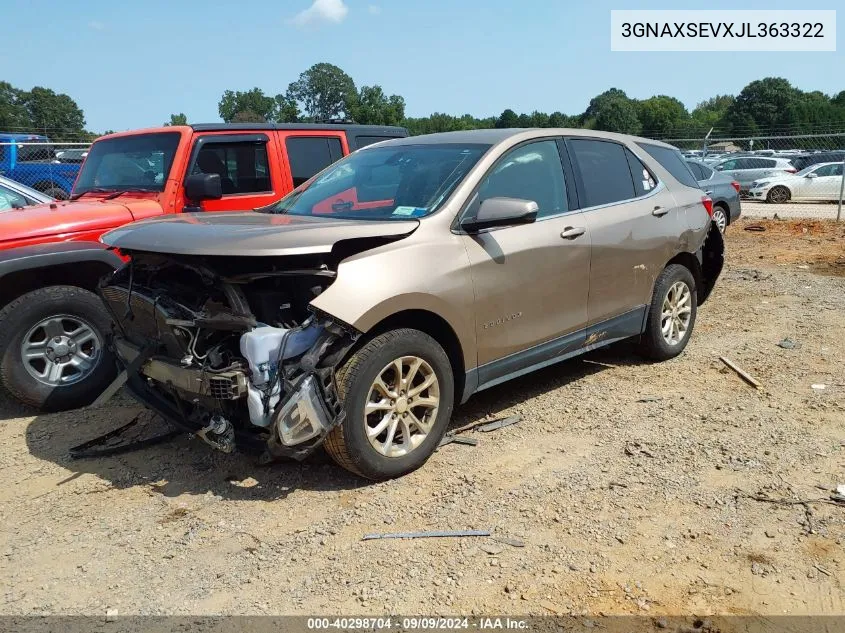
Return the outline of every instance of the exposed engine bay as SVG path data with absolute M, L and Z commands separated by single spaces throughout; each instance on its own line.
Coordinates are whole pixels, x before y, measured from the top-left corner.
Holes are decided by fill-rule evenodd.
M 100 292 L 115 322 L 114 348 L 127 370 L 127 385 L 135 397 L 173 423 L 226 453 L 238 449 L 260 453 L 266 461 L 281 456 L 302 459 L 317 447 L 333 427 L 342 422 L 343 410 L 336 391 L 334 368 L 354 344 L 360 332 L 312 308 L 308 304 L 335 280 L 336 273 L 322 255 L 295 255 L 284 257 L 239 257 L 176 255 L 129 251 L 130 262 L 101 284 Z

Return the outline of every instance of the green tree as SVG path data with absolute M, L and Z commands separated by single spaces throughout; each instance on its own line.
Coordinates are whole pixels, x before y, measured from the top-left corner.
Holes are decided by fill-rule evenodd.
M 669 136 L 683 124 L 689 118 L 689 114 L 683 104 L 676 98 L 664 95 L 658 95 L 642 101 L 638 102 L 638 117 L 644 133 L 648 136 Z
M 57 94 L 53 90 L 37 86 L 21 95 L 21 101 L 28 114 L 29 124 L 33 130 L 46 132 L 53 141 L 68 141 L 77 140 L 85 134 L 85 120 L 83 112 L 72 98 L 65 94 Z
M 704 136 L 712 128 L 723 129 L 726 127 L 725 116 L 727 111 L 735 101 L 735 97 L 731 95 L 718 95 L 700 103 L 696 107 L 691 113 L 688 124 L 688 130 L 687 134 Z
M 240 110 L 233 116 L 231 123 L 266 123 L 267 119 L 263 115 L 248 109 Z
M 612 88 L 593 98 L 586 110 L 580 118 L 580 122 L 583 127 L 608 131 L 635 134 L 640 132 L 641 126 L 638 116 L 638 109 L 636 103 L 628 97 L 624 91 L 616 88 Z
M 183 126 L 188 125 L 187 116 L 183 113 L 176 114 L 170 114 L 170 121 L 164 123 L 164 126 Z
M 233 122 L 238 112 L 249 112 L 252 116 L 259 115 L 263 121 L 274 120 L 277 112 L 277 102 L 276 98 L 265 95 L 261 89 L 256 87 L 246 92 L 227 90 L 223 93 L 218 105 L 218 111 L 221 118 L 226 122 Z
M 730 126 L 733 132 L 741 134 L 754 133 L 760 130 L 767 132 L 772 131 L 785 131 L 794 130 L 800 124 L 799 105 L 800 92 L 790 84 L 788 80 L 782 78 L 770 77 L 750 82 L 740 93 L 725 113 L 725 120 Z
M 404 118 L 405 104 L 403 97 L 397 95 L 392 95 L 388 97 L 379 85 L 373 86 L 362 86 L 351 109 L 352 118 L 358 123 L 363 124 L 388 125 L 399 125 Z
M 24 91 L 18 89 L 4 81 L 0 81 L 0 129 L 12 131 L 20 131 L 31 127 L 31 122 L 29 118 L 29 114 L 23 102 Z
M 299 109 L 295 100 L 290 98 L 287 95 L 279 94 L 274 97 L 275 107 L 274 120 L 281 123 L 294 123 L 299 122 L 300 114 Z
M 511 109 L 506 109 L 501 114 L 496 121 L 495 126 L 496 128 L 505 129 L 514 128 L 518 127 L 519 122 L 517 113 Z
M 340 117 L 347 117 L 351 115 L 357 100 L 357 94 L 354 82 L 350 76 L 337 66 L 326 63 L 318 63 L 302 73 L 298 80 L 288 86 L 287 97 L 297 102 L 312 120 L 327 120 Z

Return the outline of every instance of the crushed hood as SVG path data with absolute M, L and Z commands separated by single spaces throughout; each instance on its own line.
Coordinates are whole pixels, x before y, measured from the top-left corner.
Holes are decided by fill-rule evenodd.
M 101 238 L 105 244 L 124 250 L 134 250 L 184 255 L 231 256 L 275 256 L 328 253 L 336 243 L 351 239 L 390 237 L 398 238 L 412 233 L 420 224 L 415 220 L 354 220 L 320 217 L 284 215 L 250 212 L 218 213 L 207 212 L 175 215 L 159 219 L 139 222 L 113 230 Z
M 58 201 L 54 203 L 46 203 L 21 209 L 6 210 L 0 213 L 0 242 L 22 240 L 50 236 L 60 236 L 67 239 L 78 233 L 103 231 L 131 222 L 139 217 L 148 217 L 152 214 L 161 214 L 161 208 L 155 200 L 133 201 L 122 204 L 116 200 L 81 199 L 74 201 Z M 138 213 L 133 213 L 132 208 L 138 204 Z

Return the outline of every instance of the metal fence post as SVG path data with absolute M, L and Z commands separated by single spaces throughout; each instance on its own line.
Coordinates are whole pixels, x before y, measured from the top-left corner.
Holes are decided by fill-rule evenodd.
M 843 192 L 845 192 L 845 158 L 842 164 L 843 167 L 840 185 L 840 189 L 838 198 L 837 215 L 836 219 L 838 223 L 841 219 L 842 206 L 843 198 Z

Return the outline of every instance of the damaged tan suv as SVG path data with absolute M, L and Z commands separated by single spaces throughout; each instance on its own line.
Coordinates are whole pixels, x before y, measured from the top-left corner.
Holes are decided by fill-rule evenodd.
M 424 464 L 445 433 L 455 404 L 511 378 L 631 336 L 647 356 L 660 361 L 679 355 L 690 339 L 697 313 L 721 272 L 724 244 L 710 217 L 712 209 L 676 148 L 647 139 L 585 130 L 537 130 L 477 130 L 398 139 L 367 147 L 332 165 L 274 205 L 248 213 L 198 213 L 135 223 L 107 233 L 103 242 L 131 256 L 131 261 L 101 285 L 101 293 L 116 322 L 113 343 L 133 395 L 173 423 L 223 451 L 254 450 L 268 461 L 278 457 L 303 458 L 322 445 L 341 466 L 366 478 L 381 479 L 403 475 Z

